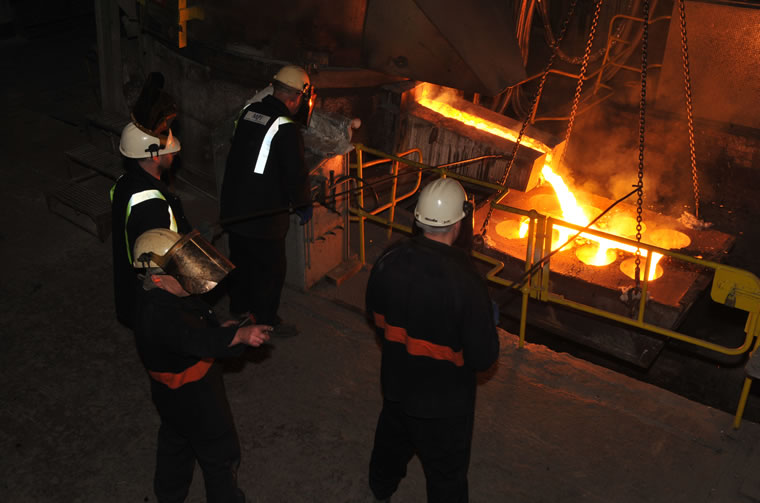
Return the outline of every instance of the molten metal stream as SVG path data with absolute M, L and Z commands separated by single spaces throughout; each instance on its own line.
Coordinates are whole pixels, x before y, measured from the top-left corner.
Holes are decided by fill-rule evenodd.
M 541 142 L 523 135 L 520 143 L 538 152 L 547 153 L 546 160 L 542 170 L 542 178 L 552 185 L 559 201 L 562 212 L 562 220 L 585 227 L 591 220 L 580 205 L 561 177 L 553 171 L 549 164 L 551 160 L 551 149 Z M 421 95 L 416 99 L 419 104 L 448 118 L 457 120 L 467 125 L 513 142 L 517 142 L 518 132 L 457 109 L 444 101 L 446 97 L 442 95 L 430 100 L 428 96 L 429 92 L 426 87 Z M 611 263 L 610 252 L 617 249 L 636 254 L 637 247 L 585 233 L 578 236 L 597 245 L 596 253 L 586 253 L 581 255 L 584 263 L 595 266 L 604 266 Z M 577 231 L 561 226 L 553 226 L 559 233 L 557 239 L 552 238 L 552 248 L 566 242 Z M 664 255 L 654 252 L 651 261 L 649 280 L 653 280 L 659 277 L 657 264 Z M 519 237 L 524 238 L 528 230 L 528 220 L 524 219 L 520 224 Z M 647 256 L 648 250 L 639 249 L 642 258 Z M 594 225 L 592 229 L 603 230 Z M 662 268 L 658 268 L 661 275 Z

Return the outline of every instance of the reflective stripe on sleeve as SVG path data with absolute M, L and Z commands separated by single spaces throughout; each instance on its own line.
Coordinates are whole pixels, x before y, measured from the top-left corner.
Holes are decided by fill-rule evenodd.
M 373 313 L 374 320 L 377 327 L 383 328 L 385 337 L 388 341 L 397 342 L 405 345 L 407 352 L 411 355 L 429 357 L 437 360 L 448 361 L 459 367 L 464 366 L 463 352 L 454 350 L 447 346 L 440 345 L 420 339 L 410 337 L 404 328 L 391 325 L 386 322 L 384 316 L 378 313 Z
M 254 173 L 263 175 L 270 151 L 273 138 L 278 131 L 281 125 L 294 122 L 289 117 L 281 116 L 276 119 L 271 125 L 265 134 L 254 169 Z
M 171 389 L 176 389 L 185 384 L 197 381 L 204 377 L 214 362 L 214 358 L 204 358 L 192 366 L 179 373 L 161 372 L 157 372 L 149 371 L 150 376 L 155 380 L 166 385 Z

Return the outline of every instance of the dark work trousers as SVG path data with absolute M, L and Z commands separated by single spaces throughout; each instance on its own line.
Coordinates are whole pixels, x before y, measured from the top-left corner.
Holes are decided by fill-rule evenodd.
M 279 321 L 277 315 L 286 274 L 286 254 L 285 239 L 261 239 L 248 237 L 229 232 L 230 259 L 236 267 L 230 274 L 229 282 L 230 309 L 231 313 L 242 313 L 247 311 L 254 315 L 256 323 L 274 325 Z
M 408 463 L 416 452 L 420 460 L 426 477 L 427 503 L 466 503 L 468 499 L 468 486 L 467 475 L 470 457 L 474 411 L 468 416 L 427 419 L 412 417 L 404 413 L 400 403 L 385 401 L 379 417 L 370 464 L 369 482 L 375 497 L 382 500 L 388 498 L 396 491 L 401 479 L 405 477 Z
M 151 379 L 153 401 L 161 418 L 158 436 L 154 489 L 159 503 L 184 502 L 191 484 L 196 458 L 201 468 L 204 479 L 207 502 L 212 503 L 245 503 L 245 495 L 237 486 L 237 472 L 240 462 L 240 446 L 220 372 L 215 365 L 203 379 L 182 386 L 174 391 Z

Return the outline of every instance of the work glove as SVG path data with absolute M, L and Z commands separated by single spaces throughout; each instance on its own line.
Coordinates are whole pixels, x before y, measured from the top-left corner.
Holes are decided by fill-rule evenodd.
M 309 206 L 300 207 L 295 209 L 295 213 L 299 216 L 300 220 L 300 225 L 304 225 L 310 221 L 313 215 L 313 208 L 310 204 Z

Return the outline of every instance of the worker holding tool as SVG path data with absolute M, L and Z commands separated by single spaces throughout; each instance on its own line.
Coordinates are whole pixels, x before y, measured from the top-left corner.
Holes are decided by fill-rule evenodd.
M 303 139 L 299 124 L 295 119 L 301 114 L 307 123 L 314 100 L 309 75 L 300 67 L 289 65 L 279 70 L 272 80 L 272 94 L 244 106 L 237 122 L 226 166 L 220 197 L 220 214 L 223 225 L 229 236 L 230 259 L 237 265 L 229 280 L 230 312 L 242 318 L 250 316 L 257 322 L 275 326 L 272 336 L 292 336 L 299 332 L 295 326 L 284 322 L 277 316 L 286 274 L 286 257 L 285 240 L 289 225 L 289 210 L 295 211 L 299 215 L 302 226 L 312 218 L 312 207 L 308 172 L 305 165 Z
M 224 385 L 221 370 L 213 358 L 240 356 L 247 346 L 258 347 L 268 340 L 271 326 L 250 324 L 238 327 L 238 320 L 228 321 L 220 325 L 213 312 L 200 296 L 213 288 L 235 267 L 196 231 L 183 235 L 164 228 L 147 230 L 136 239 L 133 265 L 141 283 L 136 293 L 137 302 L 134 329 L 138 354 L 150 377 L 152 399 L 161 420 L 158 436 L 154 488 L 158 502 L 182 502 L 187 497 L 197 459 L 204 477 L 207 502 L 245 502 L 245 497 L 237 482 L 237 471 L 240 461 L 240 446 Z

